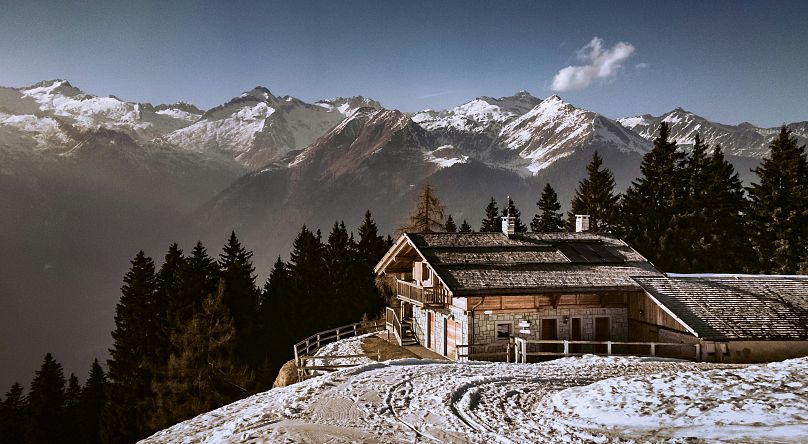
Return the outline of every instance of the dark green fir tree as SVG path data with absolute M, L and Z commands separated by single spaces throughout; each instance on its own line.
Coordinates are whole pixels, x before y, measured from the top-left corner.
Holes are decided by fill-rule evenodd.
M 770 144 L 770 153 L 754 171 L 759 179 L 748 188 L 750 200 L 748 213 L 749 231 L 751 242 L 757 257 L 757 271 L 764 273 L 793 274 L 801 269 L 806 261 L 806 241 L 808 241 L 808 168 L 806 160 L 805 146 L 798 146 L 797 140 L 784 125 L 778 135 Z
M 106 377 L 97 359 L 92 362 L 88 378 L 81 392 L 79 403 L 79 414 L 78 427 L 80 431 L 81 442 L 87 444 L 101 444 L 101 430 L 103 410 L 106 402 Z
M 465 219 L 464 219 L 460 226 L 459 231 L 461 233 L 469 233 L 473 232 L 472 228 L 471 227 Z
M 27 415 L 27 402 L 22 385 L 18 383 L 14 383 L 6 394 L 2 403 L 0 403 L 0 443 L 5 444 L 21 444 L 25 442 L 25 427 Z
M 115 328 L 112 333 L 113 347 L 110 351 L 111 357 L 108 361 L 109 373 L 109 389 L 105 411 L 103 434 L 105 442 L 118 443 L 131 443 L 151 434 L 156 430 L 149 427 L 148 422 L 154 407 L 154 398 L 151 386 L 154 376 L 149 365 L 143 365 L 153 360 L 154 346 L 154 334 L 148 321 L 152 315 L 151 310 L 157 290 L 154 262 L 140 250 L 131 263 L 131 267 L 124 277 L 120 300 L 116 307 Z
M 603 232 L 612 232 L 616 229 L 619 201 L 620 197 L 615 192 L 615 181 L 613 175 L 609 169 L 602 167 L 603 161 L 596 150 L 587 168 L 587 176 L 581 180 L 571 203 L 567 218 L 566 227 L 568 231 L 575 231 L 576 215 L 583 214 L 590 216 L 590 231 Z
M 452 216 L 448 215 L 446 220 L 444 228 L 447 233 L 453 233 L 457 232 L 457 227 Z
M 501 231 L 501 226 L 499 214 L 499 210 L 496 201 L 492 196 L 489 202 L 485 209 L 485 218 L 481 220 L 481 225 L 480 232 L 497 232 Z
M 633 181 L 623 197 L 621 208 L 621 227 L 625 239 L 629 244 L 664 271 L 670 269 L 672 259 L 687 253 L 679 251 L 663 251 L 662 245 L 664 237 L 671 236 L 671 220 L 680 212 L 685 195 L 684 188 L 684 164 L 685 155 L 677 150 L 676 142 L 669 141 L 669 127 L 663 121 L 651 151 L 644 156 L 641 165 L 641 177 Z
M 508 203 L 506 207 L 502 211 L 502 216 L 509 216 L 514 218 L 514 229 L 515 233 L 522 233 L 527 232 L 527 226 L 522 223 L 521 218 L 521 213 L 516 207 L 512 199 L 509 197 L 507 197 Z M 501 225 L 497 231 L 501 231 Z M 501 218 L 500 221 L 501 224 Z
M 558 232 L 563 230 L 564 223 L 561 211 L 561 205 L 558 200 L 557 193 L 548 182 L 544 188 L 539 201 L 537 203 L 539 211 L 534 217 L 531 223 L 531 230 L 534 232 Z
M 36 373 L 30 387 L 26 412 L 27 421 L 26 442 L 31 443 L 45 443 L 60 442 L 64 436 L 64 420 L 65 380 L 62 366 L 48 353 L 45 357 L 40 368 Z
M 255 325 L 260 296 L 255 280 L 255 270 L 252 263 L 253 253 L 242 246 L 233 230 L 218 259 L 219 275 L 224 285 L 224 301 L 231 313 L 237 334 L 237 356 L 244 362 L 256 367 L 260 365 L 260 354 L 263 344 L 255 340 Z

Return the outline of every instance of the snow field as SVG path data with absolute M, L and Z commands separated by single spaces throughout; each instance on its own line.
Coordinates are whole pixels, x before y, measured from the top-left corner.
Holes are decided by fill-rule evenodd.
M 407 359 L 367 364 L 313 378 L 302 383 L 265 392 L 199 416 L 153 435 L 143 442 L 154 443 L 205 442 L 501 442 L 684 442 L 691 437 L 742 442 L 775 439 L 784 442 L 805 442 L 808 438 L 808 401 L 805 394 L 807 358 L 762 366 L 733 366 L 636 358 L 587 356 L 582 358 L 568 358 L 539 364 L 468 363 Z M 334 343 L 330 349 L 340 354 L 356 351 L 358 337 Z

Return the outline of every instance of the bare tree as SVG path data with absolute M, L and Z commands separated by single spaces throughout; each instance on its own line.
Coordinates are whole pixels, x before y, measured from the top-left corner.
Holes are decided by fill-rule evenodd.
M 435 194 L 433 189 L 426 183 L 420 192 L 414 213 L 409 218 L 409 222 L 399 227 L 399 232 L 421 232 L 425 233 L 440 232 L 444 230 L 444 208 Z

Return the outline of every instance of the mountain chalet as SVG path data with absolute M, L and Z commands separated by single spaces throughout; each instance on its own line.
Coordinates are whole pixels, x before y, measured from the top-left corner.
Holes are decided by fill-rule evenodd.
M 387 308 L 386 323 L 401 345 L 415 342 L 453 360 L 502 360 L 514 358 L 520 362 L 538 359 L 589 353 L 651 355 L 720 362 L 764 362 L 808 355 L 808 276 L 716 275 L 665 275 L 625 242 L 610 235 L 588 231 L 588 216 L 578 216 L 576 232 L 540 233 L 513 233 L 513 218 L 502 217 L 502 233 L 403 233 L 374 269 L 394 287 L 399 306 Z

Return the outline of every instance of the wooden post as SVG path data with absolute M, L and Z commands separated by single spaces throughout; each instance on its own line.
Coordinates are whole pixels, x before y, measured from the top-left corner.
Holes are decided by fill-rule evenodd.
M 568 356 L 569 354 L 569 344 L 568 340 L 564 340 L 563 343 L 563 352 L 565 356 Z
M 321 348 L 320 347 L 320 340 L 321 336 L 320 333 L 318 333 L 316 338 L 317 340 L 316 345 L 317 343 L 317 349 Z
M 651 356 L 656 356 L 655 349 L 656 344 L 655 343 L 651 343 L 650 346 L 650 352 Z
M 696 343 L 695 345 L 696 359 L 700 362 L 702 361 L 701 350 L 701 345 L 700 343 Z
M 611 341 L 607 341 L 607 354 L 610 355 L 612 354 L 612 343 Z

